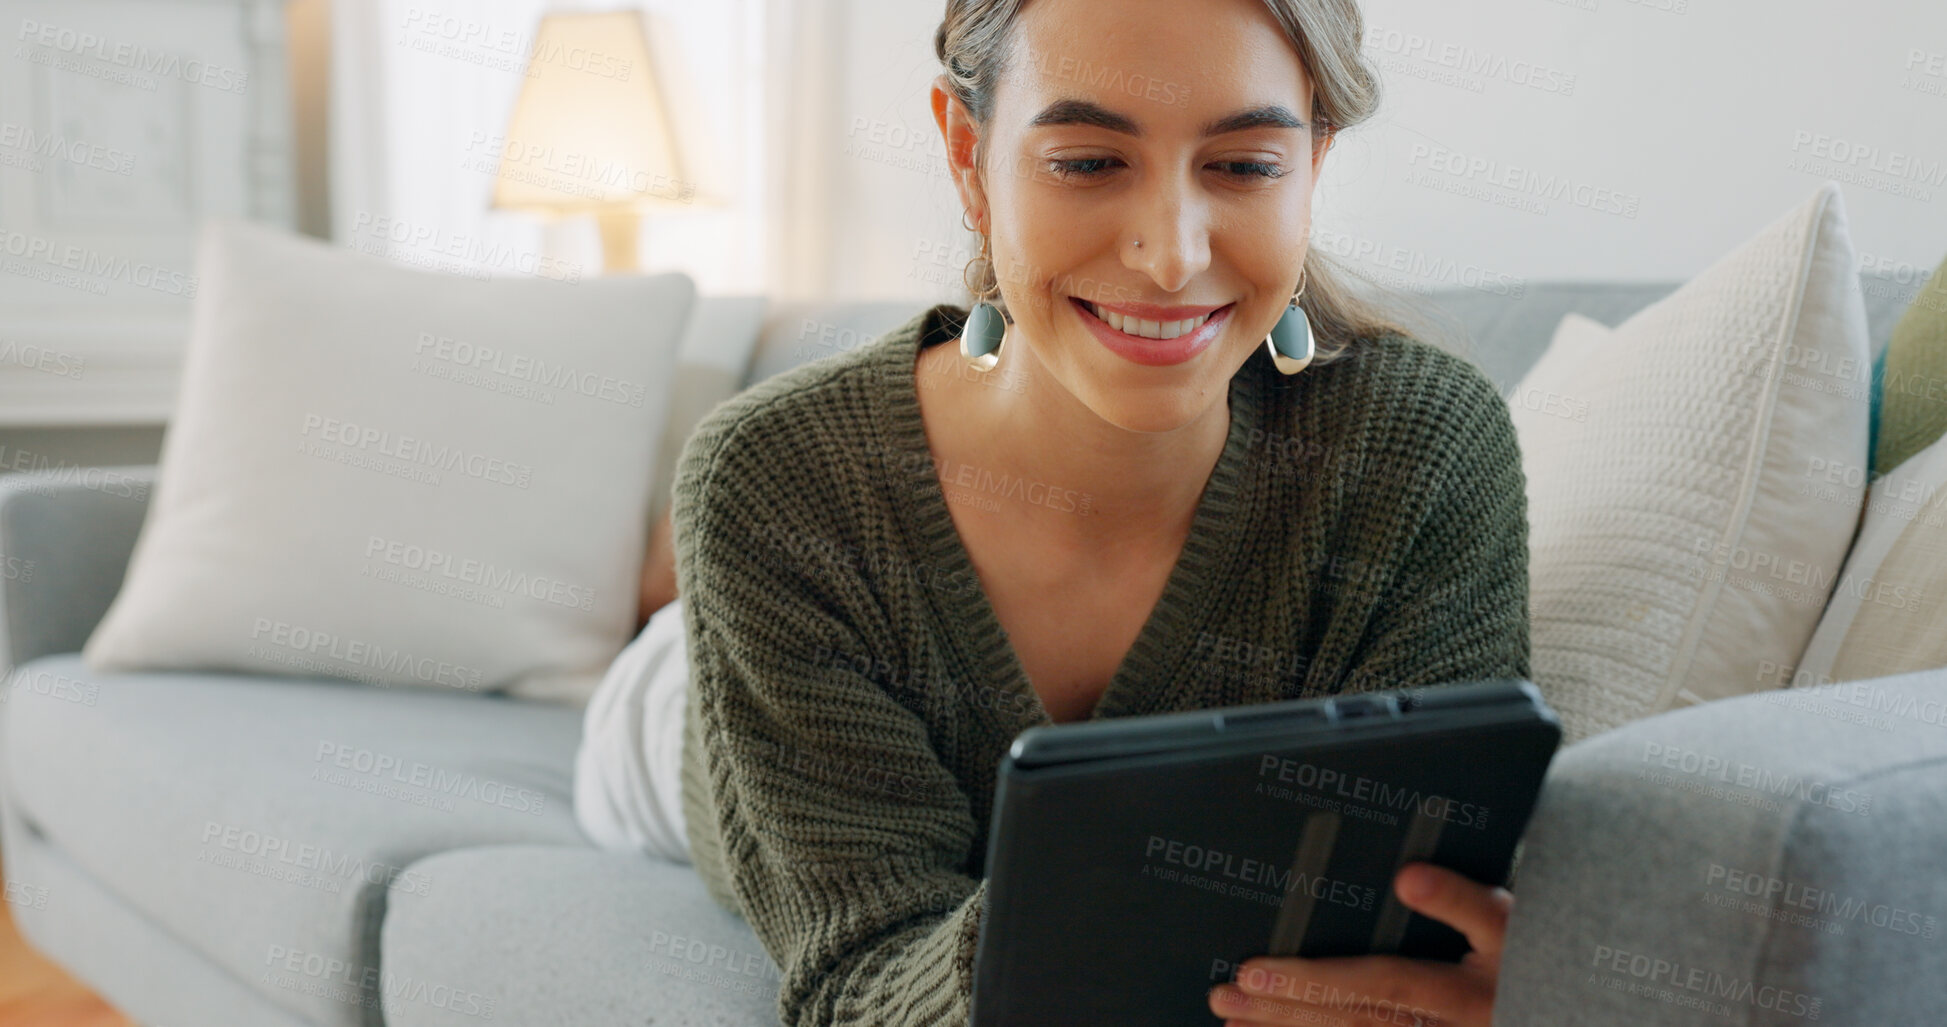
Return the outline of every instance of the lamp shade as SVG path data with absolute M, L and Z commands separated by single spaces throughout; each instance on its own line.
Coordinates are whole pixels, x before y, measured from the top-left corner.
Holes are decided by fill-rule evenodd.
M 688 177 L 671 124 L 664 91 L 655 73 L 641 15 L 634 11 L 548 14 L 539 26 L 522 87 L 499 148 L 499 162 L 492 202 L 493 207 L 565 214 L 581 212 L 609 213 L 689 205 L 696 199 L 696 186 Z

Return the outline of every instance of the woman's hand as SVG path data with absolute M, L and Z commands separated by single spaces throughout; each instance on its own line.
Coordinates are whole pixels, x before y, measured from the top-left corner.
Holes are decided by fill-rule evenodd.
M 1272 1025 L 1411 1025 L 1415 1027 L 1490 1027 L 1500 959 L 1513 897 L 1506 889 L 1485 886 L 1452 871 L 1426 863 L 1409 863 L 1398 872 L 1393 886 L 1404 906 L 1460 931 L 1473 949 L 1457 964 L 1389 956 L 1369 956 L 1314 959 L 1256 956 L 1240 966 L 1234 983 L 1220 984 L 1209 993 L 1210 1009 L 1230 1027 L 1268 1027 Z

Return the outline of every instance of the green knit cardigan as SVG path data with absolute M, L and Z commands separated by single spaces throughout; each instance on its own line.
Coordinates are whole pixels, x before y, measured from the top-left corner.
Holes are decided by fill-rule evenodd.
M 775 375 L 715 407 L 683 447 L 672 497 L 677 563 L 691 665 L 682 772 L 684 809 L 694 863 L 715 900 L 747 920 L 781 971 L 777 1010 L 782 1024 L 965 1024 L 985 890 L 983 875 L 998 761 L 1020 730 L 1050 721 L 1000 626 L 950 518 L 920 415 L 914 369 L 920 347 L 953 343 L 966 311 L 941 304 L 860 348 Z M 1414 339 L 1389 335 L 1359 343 L 1353 355 L 1286 378 L 1258 350 L 1230 380 L 1230 434 L 1200 499 L 1187 541 L 1156 605 L 1091 716 L 1118 717 L 1530 674 L 1525 482 L 1509 412 L 1494 386 L 1472 363 Z M 1087 505 L 1040 483 L 978 475 L 967 487 L 1000 500 Z

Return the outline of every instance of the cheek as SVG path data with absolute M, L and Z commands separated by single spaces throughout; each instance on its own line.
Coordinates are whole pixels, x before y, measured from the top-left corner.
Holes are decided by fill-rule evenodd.
M 1310 220 L 1308 211 L 1294 204 L 1286 204 L 1275 208 L 1261 207 L 1253 211 L 1241 211 L 1231 216 L 1212 239 L 1213 257 L 1219 252 L 1237 275 L 1264 292 L 1275 292 L 1296 281 L 1308 246 Z
M 1312 189 L 1308 175 L 1303 172 L 1292 172 L 1275 201 L 1261 206 L 1253 212 L 1253 229 L 1266 238 L 1283 240 L 1285 245 L 1302 242 L 1310 231 L 1312 220 Z M 1289 181 L 1302 177 L 1306 181 Z
M 1112 226 L 1107 235 L 1101 220 L 1079 217 L 1074 204 L 1060 202 L 1029 186 L 1016 192 L 1006 222 L 997 222 L 999 249 L 996 254 L 996 271 L 1011 298 L 1018 317 L 1048 318 L 1051 304 L 1072 293 L 1089 293 L 1090 282 L 1076 269 L 1095 266 L 1104 258 L 1114 260 Z

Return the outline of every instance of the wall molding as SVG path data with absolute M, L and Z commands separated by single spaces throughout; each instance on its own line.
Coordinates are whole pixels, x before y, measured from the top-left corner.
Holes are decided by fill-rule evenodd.
M 191 319 L 196 234 L 207 217 L 240 218 L 291 228 L 295 222 L 296 184 L 284 0 L 16 0 L 8 9 L 19 25 L 0 48 L 0 125 L 14 125 L 17 139 L 76 141 L 128 155 L 124 174 L 0 146 L 0 200 L 0 266 L 0 427 L 163 424 L 173 411 Z M 119 62 L 109 56 L 117 45 L 140 48 L 151 63 Z M 90 51 L 72 41 L 89 35 L 110 44 Z M 241 73 L 240 89 L 211 84 Z M 28 22 L 53 29 L 49 36 L 28 33 Z

